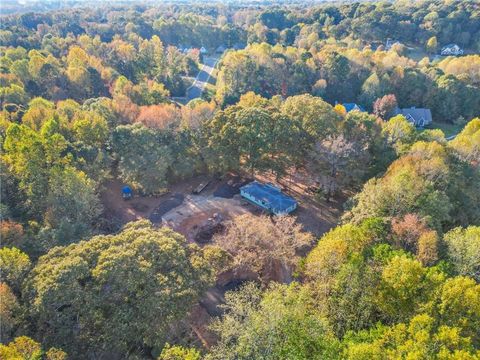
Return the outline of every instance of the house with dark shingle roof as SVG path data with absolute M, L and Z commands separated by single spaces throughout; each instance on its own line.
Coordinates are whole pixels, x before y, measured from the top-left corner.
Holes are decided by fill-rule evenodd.
M 401 109 L 397 107 L 394 112 L 395 115 L 403 115 L 409 122 L 418 127 L 423 127 L 432 123 L 432 117 L 430 109 L 413 107 L 409 108 L 405 108 Z

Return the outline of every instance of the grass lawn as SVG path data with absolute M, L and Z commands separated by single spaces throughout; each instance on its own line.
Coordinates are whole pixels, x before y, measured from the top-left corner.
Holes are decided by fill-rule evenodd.
M 463 125 L 459 125 L 446 123 L 436 122 L 434 122 L 428 126 L 425 127 L 425 129 L 438 129 L 442 130 L 447 138 L 454 135 L 458 134 L 463 128 Z
M 437 53 L 438 54 L 431 54 L 426 52 L 425 48 L 417 45 L 411 44 L 406 44 L 407 49 L 406 56 L 418 62 L 424 58 L 426 57 L 429 58 L 430 62 L 434 62 L 439 61 L 443 58 Z
M 192 84 L 193 86 L 193 84 L 195 80 L 195 76 L 182 76 L 182 78 L 185 84 L 186 88 L 190 87 Z
M 425 50 L 419 47 L 409 47 L 406 54 L 408 55 L 406 56 L 416 61 L 420 61 L 421 60 L 425 57 L 428 57 L 430 60 L 432 57 L 431 55 L 426 53 Z
M 214 68 L 209 78 L 208 83 L 214 85 L 215 85 L 217 80 L 218 68 Z
M 202 95 L 202 99 L 209 101 L 215 97 L 216 89 L 216 87 L 210 83 L 207 83 L 205 87 Z

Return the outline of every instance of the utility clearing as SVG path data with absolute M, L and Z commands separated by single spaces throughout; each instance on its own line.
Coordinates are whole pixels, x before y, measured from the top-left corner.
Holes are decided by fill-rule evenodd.
M 135 193 L 130 200 L 123 200 L 122 195 L 122 189 L 124 185 L 119 179 L 112 180 L 105 184 L 101 197 L 107 222 L 113 228 L 118 228 L 128 222 L 146 218 L 158 226 L 168 226 L 185 236 L 190 243 L 199 239 L 199 243 L 208 242 L 208 231 L 211 226 L 213 235 L 217 231 L 221 230 L 220 224 L 242 214 L 248 213 L 259 214 L 266 213 L 261 208 L 240 197 L 240 187 L 252 181 L 252 179 L 234 174 L 229 174 L 219 179 L 206 176 L 198 176 L 186 181 L 179 182 L 169 187 L 169 191 L 164 194 L 156 196 L 141 196 Z M 308 176 L 304 173 L 297 171 L 287 179 L 277 183 L 273 177 L 265 176 L 257 176 L 256 180 L 273 183 L 298 201 L 298 208 L 292 213 L 303 226 L 305 230 L 319 236 L 335 226 L 342 211 L 343 198 L 334 199 L 330 202 L 320 201 L 313 196 L 310 190 L 312 184 L 308 180 Z

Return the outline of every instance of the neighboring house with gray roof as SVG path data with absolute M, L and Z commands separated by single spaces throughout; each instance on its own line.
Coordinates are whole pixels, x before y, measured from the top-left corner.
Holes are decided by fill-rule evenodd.
M 430 109 L 413 107 L 409 108 L 403 108 L 401 109 L 397 107 L 395 110 L 395 115 L 403 115 L 407 120 L 413 124 L 418 127 L 423 127 L 432 123 L 432 117 Z
M 446 56 L 454 55 L 453 56 L 463 55 L 464 51 L 456 44 L 448 44 L 441 49 L 441 55 Z

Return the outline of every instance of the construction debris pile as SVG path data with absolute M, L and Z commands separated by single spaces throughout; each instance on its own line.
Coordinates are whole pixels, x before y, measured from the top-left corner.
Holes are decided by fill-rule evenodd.
M 206 243 L 210 242 L 213 236 L 214 235 L 223 231 L 226 228 L 223 224 L 223 218 L 220 214 L 216 213 L 213 216 L 207 219 L 204 224 L 203 224 L 197 228 L 196 233 L 194 237 L 195 241 L 199 243 Z

